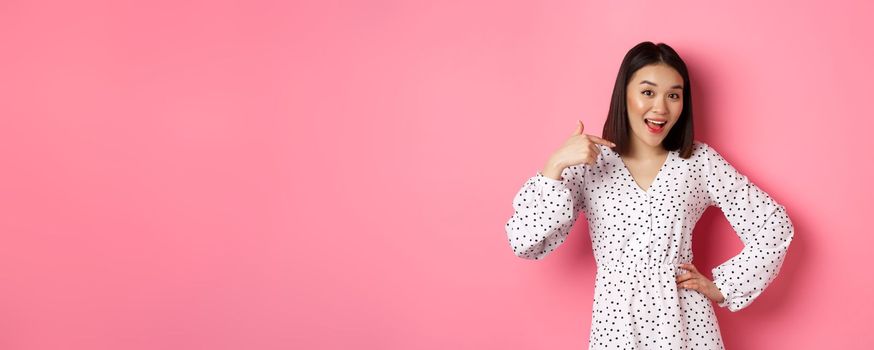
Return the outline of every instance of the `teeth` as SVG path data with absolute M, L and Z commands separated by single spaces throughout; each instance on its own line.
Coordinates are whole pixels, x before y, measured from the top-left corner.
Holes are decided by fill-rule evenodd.
M 662 125 L 666 124 L 666 121 L 659 122 L 647 119 L 646 119 L 647 121 L 656 125 Z

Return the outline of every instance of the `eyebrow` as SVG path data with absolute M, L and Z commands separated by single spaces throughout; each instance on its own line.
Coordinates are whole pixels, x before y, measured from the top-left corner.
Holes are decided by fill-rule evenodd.
M 658 86 L 658 85 L 652 82 L 645 80 L 644 80 L 640 82 L 642 83 L 640 84 L 649 84 L 654 86 Z M 683 89 L 683 86 L 679 84 L 671 87 L 672 89 L 676 88 L 677 89 Z

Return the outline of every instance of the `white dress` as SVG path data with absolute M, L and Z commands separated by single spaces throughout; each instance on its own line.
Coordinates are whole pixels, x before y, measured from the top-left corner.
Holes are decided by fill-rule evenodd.
M 550 179 L 538 172 L 526 181 L 513 199 L 514 213 L 505 226 L 511 249 L 520 258 L 541 260 L 564 242 L 580 212 L 585 213 L 597 268 L 589 340 L 589 349 L 723 349 L 724 345 L 710 299 L 699 291 L 678 287 L 675 277 L 688 271 L 679 267 L 679 263 L 692 263 L 692 231 L 707 206 L 719 207 L 745 246 L 739 253 L 712 270 L 713 281 L 726 299 L 718 305 L 734 312 L 744 308 L 757 298 L 777 275 L 794 235 L 794 229 L 785 209 L 726 161 L 721 155 L 706 143 L 694 141 L 692 157 L 685 159 L 679 156 L 679 151 L 671 151 L 649 189 L 645 191 L 636 183 L 616 151 L 606 146 L 596 144 L 602 150 L 594 165 L 582 164 L 565 168 L 561 180 Z

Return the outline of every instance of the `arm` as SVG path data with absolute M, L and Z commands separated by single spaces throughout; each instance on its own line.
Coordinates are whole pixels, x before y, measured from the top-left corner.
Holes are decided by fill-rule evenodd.
M 515 255 L 521 258 L 533 260 L 540 260 L 554 250 L 565 241 L 583 206 L 583 193 L 585 182 L 585 175 L 588 165 L 582 164 L 574 166 L 566 167 L 562 172 L 561 180 L 546 177 L 540 172 L 528 179 L 514 197 L 513 201 L 514 213 L 505 226 L 508 239 Z
M 705 150 L 707 165 L 707 187 L 710 205 L 719 207 L 745 246 L 740 253 L 714 268 L 712 272 L 715 284 L 725 298 L 719 305 L 735 312 L 746 307 L 756 299 L 777 275 L 785 258 L 788 247 L 794 236 L 794 227 L 787 214 L 785 207 L 777 202 L 753 183 L 744 175 L 740 173 L 709 145 L 705 145 Z

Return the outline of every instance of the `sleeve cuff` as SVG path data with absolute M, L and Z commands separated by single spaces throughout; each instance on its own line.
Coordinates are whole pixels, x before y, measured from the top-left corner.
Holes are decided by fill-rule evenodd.
M 535 176 L 535 181 L 538 181 L 545 185 L 560 186 L 564 186 L 564 184 L 563 180 L 559 180 L 548 177 L 547 177 L 541 173 L 543 172 L 538 171 Z

